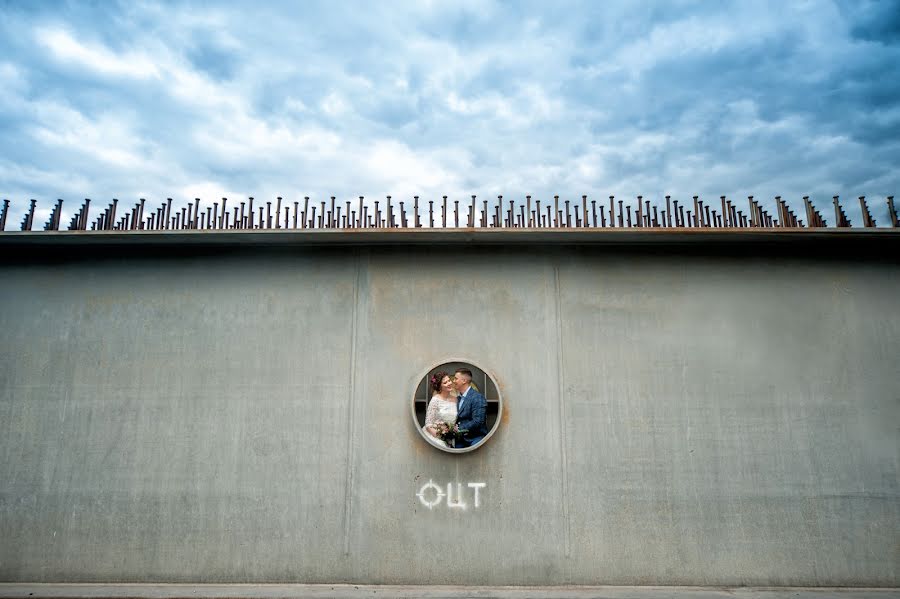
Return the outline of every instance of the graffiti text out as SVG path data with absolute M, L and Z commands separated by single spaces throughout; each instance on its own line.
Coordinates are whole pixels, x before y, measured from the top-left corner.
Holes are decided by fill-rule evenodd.
M 419 489 L 416 494 L 422 504 L 430 510 L 444 503 L 449 508 L 465 510 L 470 504 L 475 508 L 481 507 L 481 497 L 480 492 L 486 487 L 486 483 L 480 482 L 469 482 L 464 486 L 469 491 L 464 491 L 463 483 L 447 483 L 445 487 L 430 480 Z

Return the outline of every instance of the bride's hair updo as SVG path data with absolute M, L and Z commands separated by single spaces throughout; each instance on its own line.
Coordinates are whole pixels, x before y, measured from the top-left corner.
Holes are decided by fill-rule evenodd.
M 443 378 L 450 376 L 448 372 L 440 371 L 435 373 L 430 377 L 429 382 L 431 389 L 435 392 L 441 392 L 441 385 Z

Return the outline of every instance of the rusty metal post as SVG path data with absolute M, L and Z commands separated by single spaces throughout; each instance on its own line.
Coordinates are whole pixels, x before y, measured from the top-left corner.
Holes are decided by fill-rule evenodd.
M 895 228 L 900 227 L 900 219 L 898 219 L 898 215 L 896 210 L 894 206 L 894 196 L 887 196 L 886 201 L 888 208 L 888 210 L 892 225 Z
M 564 204 L 565 204 L 565 225 L 568 229 L 571 227 L 570 204 L 570 200 L 565 200 Z
M 357 212 L 359 219 L 357 223 L 358 228 L 364 228 L 364 217 L 363 204 L 364 196 L 358 196 L 358 208 Z
M 627 215 L 627 224 L 628 228 L 632 228 L 631 206 L 629 204 L 627 207 L 626 205 Z
M 481 227 L 486 229 L 489 225 L 488 220 L 488 200 L 483 200 L 483 204 L 481 220 Z
M 637 195 L 637 209 L 635 214 L 636 216 L 636 227 L 643 227 L 643 199 L 641 195 Z
M 227 198 L 223 197 L 222 200 L 222 206 L 220 218 L 219 229 L 226 229 L 225 221 L 227 213 Z
M 59 230 L 61 222 L 61 218 L 63 203 L 63 199 L 58 199 L 58 202 L 56 210 L 56 216 L 54 226 L 54 230 Z
M 110 207 L 110 213 L 108 221 L 108 229 L 113 229 L 114 224 L 116 220 L 116 215 L 118 200 L 114 198 Z
M 592 216 L 593 228 L 597 228 L 597 217 L 596 200 L 592 200 L 591 202 L 592 212 Z M 601 211 L 601 216 L 602 214 L 602 209 Z
M 559 196 L 555 194 L 554 199 L 554 222 L 553 226 L 556 228 L 560 228 L 559 214 L 560 216 L 559 205 Z
M 454 227 L 457 228 L 459 227 L 459 200 L 454 200 Z
M 666 217 L 664 221 L 668 227 L 671 227 L 673 222 L 672 219 L 672 213 L 671 198 L 670 194 L 665 196 L 666 202 Z
M 325 201 L 320 201 L 320 212 L 319 217 L 317 223 L 319 229 L 324 228 L 325 224 L 326 210 L 325 205 L 326 205 Z
M 400 200 L 400 224 L 401 228 L 407 228 L 407 219 L 405 211 L 404 201 Z
M 443 200 L 442 217 L 442 227 L 445 228 L 447 227 L 447 220 L 448 216 L 447 207 L 447 195 L 442 196 Z
M 618 227 L 623 228 L 625 223 L 624 217 L 623 200 L 618 200 Z
M 468 218 L 470 228 L 474 228 L 476 225 L 475 221 L 476 207 L 476 195 L 471 195 L 472 202 L 471 207 L 469 215 L 469 220 Z
M 429 200 L 428 202 L 429 206 L 428 212 L 429 218 L 428 223 L 429 221 L 429 228 L 434 228 L 434 219 L 433 200 Z
M 614 206 L 614 196 L 610 194 L 609 199 L 609 227 L 615 227 Z
M 91 202 L 90 198 L 86 198 L 82 210 L 82 216 L 81 230 L 86 230 L 89 220 L 89 211 Z
M 420 228 L 421 224 L 420 222 L 419 209 L 419 196 L 414 196 L 414 228 Z
M 875 222 L 872 218 L 865 200 L 865 196 L 859 196 L 859 201 L 861 209 L 863 224 L 863 226 L 868 228 L 875 226 Z
M 679 209 L 679 204 L 678 200 L 674 200 L 673 204 L 674 208 L 674 218 L 675 218 L 674 222 L 676 227 L 682 226 Z

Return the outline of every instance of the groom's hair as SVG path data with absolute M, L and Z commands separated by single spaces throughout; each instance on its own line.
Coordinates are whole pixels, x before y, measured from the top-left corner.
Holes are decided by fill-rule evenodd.
M 466 368 L 460 368 L 455 371 L 455 374 L 461 374 L 467 377 L 467 382 L 471 382 L 473 378 L 473 374 L 472 371 Z

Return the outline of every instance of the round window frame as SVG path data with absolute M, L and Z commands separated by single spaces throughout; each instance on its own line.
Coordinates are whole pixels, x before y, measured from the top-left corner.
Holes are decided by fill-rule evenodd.
M 497 378 L 493 372 L 478 365 L 475 361 L 465 358 L 452 357 L 434 363 L 429 368 L 424 370 L 415 378 L 412 388 L 412 399 L 410 403 L 410 412 L 415 428 L 428 445 L 446 453 L 461 454 L 472 452 L 482 447 L 495 433 L 499 428 L 502 419 L 504 406 L 503 394 Z M 416 392 L 424 379 L 438 367 L 450 363 L 460 363 L 476 367 L 491 379 L 497 391 L 498 410 L 495 423 L 482 440 L 476 445 L 464 448 L 455 448 L 443 447 L 433 442 L 430 437 L 419 423 L 416 411 Z

